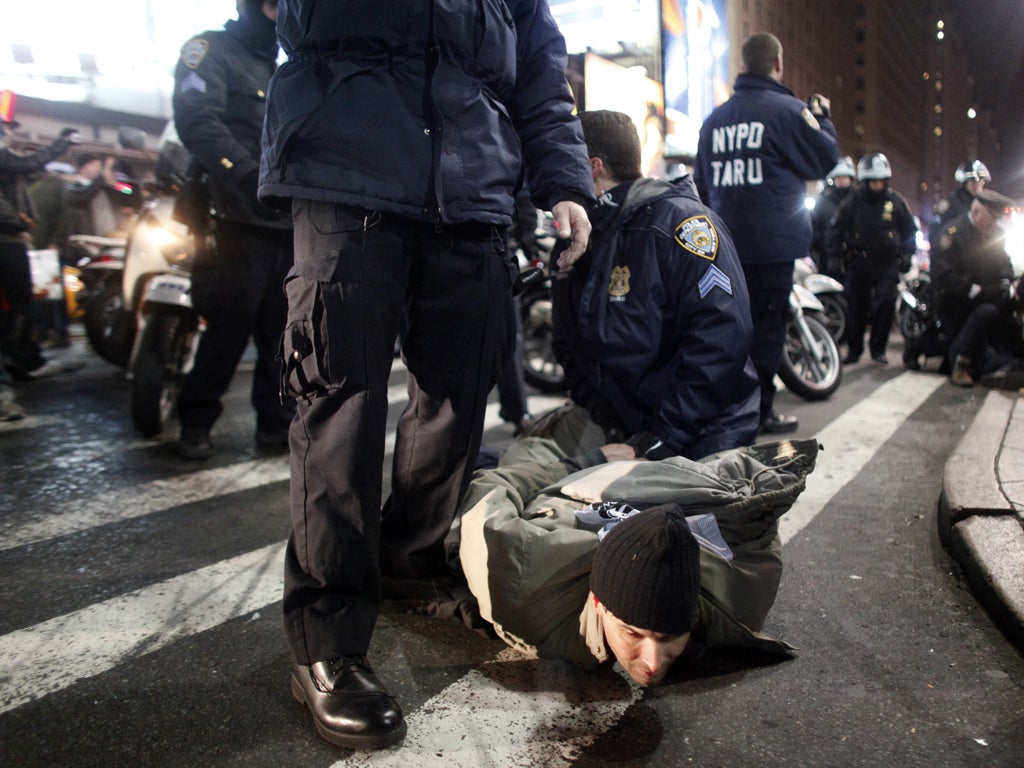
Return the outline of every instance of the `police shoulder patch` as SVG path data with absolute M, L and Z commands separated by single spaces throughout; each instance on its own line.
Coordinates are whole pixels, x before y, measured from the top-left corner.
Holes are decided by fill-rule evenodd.
M 675 241 L 687 251 L 693 254 L 712 261 L 716 259 L 719 243 L 719 237 L 716 229 L 708 217 L 703 214 L 685 219 L 676 226 L 674 230 Z
M 806 123 L 816 130 L 820 130 L 820 124 L 816 118 L 806 106 L 802 110 L 801 114 Z
M 209 48 L 209 42 L 201 38 L 193 38 L 186 43 L 182 48 L 181 53 L 181 60 L 185 65 L 191 69 L 196 69 L 205 57 Z

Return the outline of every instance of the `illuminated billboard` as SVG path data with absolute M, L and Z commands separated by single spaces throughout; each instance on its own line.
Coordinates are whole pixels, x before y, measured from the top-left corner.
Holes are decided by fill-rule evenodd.
M 727 0 L 550 0 L 551 11 L 564 35 L 572 61 L 570 79 L 576 86 L 583 83 L 581 105 L 583 109 L 614 109 L 628 113 L 638 125 L 644 145 L 645 174 L 660 175 L 660 155 L 688 160 L 695 154 L 700 125 L 714 107 L 729 97 Z M 583 62 L 582 71 L 578 71 L 576 62 Z
M 713 108 L 727 99 L 730 94 L 728 63 L 728 30 L 726 20 L 726 0 L 662 0 L 662 53 L 666 124 L 666 155 L 692 157 L 696 151 L 700 125 Z

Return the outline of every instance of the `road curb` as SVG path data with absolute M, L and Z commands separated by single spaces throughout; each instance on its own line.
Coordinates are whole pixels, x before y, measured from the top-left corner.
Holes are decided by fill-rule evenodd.
M 975 594 L 1007 637 L 1024 650 L 1024 529 L 1020 512 L 1011 499 L 1021 497 L 1024 490 L 1024 409 L 1018 392 L 990 391 L 970 427 L 945 464 L 937 517 L 940 538 L 952 557 L 958 562 Z

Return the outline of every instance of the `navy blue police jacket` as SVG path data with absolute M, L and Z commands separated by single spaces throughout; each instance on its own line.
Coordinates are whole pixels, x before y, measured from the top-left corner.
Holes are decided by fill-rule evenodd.
M 172 100 L 176 130 L 183 144 L 192 154 L 189 176 L 207 173 L 209 194 L 219 216 L 233 222 L 283 229 L 291 228 L 291 218 L 258 203 L 257 187 L 267 87 L 276 66 L 277 49 L 273 35 L 273 25 L 265 26 L 263 19 L 248 18 L 228 21 L 223 29 L 207 31 L 190 39 L 182 48 L 175 72 L 175 88 Z
M 302 198 L 326 200 L 427 222 L 510 224 L 515 192 L 525 178 L 536 206 L 545 210 L 566 199 L 584 203 L 593 199 L 589 160 L 565 75 L 566 45 L 544 0 L 281 0 L 278 13 L 278 37 L 288 57 L 275 74 L 269 90 L 260 191 L 261 198 Z
M 719 217 L 701 203 L 689 176 L 674 183 L 646 177 L 618 187 L 602 197 L 591 213 L 594 224 L 590 250 L 567 275 L 553 281 L 556 345 L 565 365 L 572 396 L 607 431 L 620 430 L 623 438 L 647 433 L 661 440 L 672 452 L 693 459 L 754 442 L 759 424 L 760 387 L 749 356 L 752 328 L 746 284 L 730 235 Z
M 782 263 L 808 255 L 812 238 L 811 219 L 805 204 L 807 181 L 823 179 L 838 161 L 838 144 L 834 127 L 828 117 L 816 117 L 788 88 L 769 78 L 742 73 L 736 80 L 733 96 L 710 114 L 701 127 L 693 176 L 702 200 L 721 215 L 734 240 L 743 265 Z

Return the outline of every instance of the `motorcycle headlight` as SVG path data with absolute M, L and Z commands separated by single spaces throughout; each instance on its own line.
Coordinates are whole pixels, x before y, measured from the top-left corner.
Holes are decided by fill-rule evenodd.
M 178 235 L 162 227 L 152 229 L 152 236 L 165 260 L 173 268 L 189 269 L 194 251 L 190 241 L 182 238 Z

